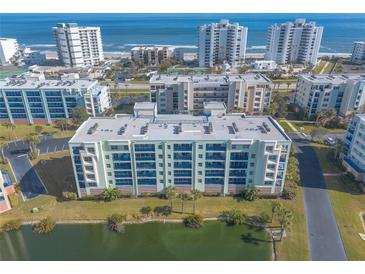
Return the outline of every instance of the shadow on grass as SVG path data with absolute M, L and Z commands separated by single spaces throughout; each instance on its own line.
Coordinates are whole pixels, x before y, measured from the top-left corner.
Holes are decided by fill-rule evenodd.
M 272 241 L 268 240 L 267 240 L 254 237 L 250 232 L 246 233 L 245 233 L 241 235 L 241 240 L 246 243 L 254 244 L 255 245 L 259 245 L 261 242 L 268 243 Z
M 55 196 L 58 201 L 63 201 L 62 192 L 77 192 L 77 190 L 70 156 L 65 156 L 60 158 L 56 157 L 52 157 L 48 159 L 40 160 L 34 167 L 40 177 L 48 192 L 48 195 Z

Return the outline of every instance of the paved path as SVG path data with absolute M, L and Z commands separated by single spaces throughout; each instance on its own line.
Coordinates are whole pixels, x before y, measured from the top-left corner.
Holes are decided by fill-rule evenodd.
M 304 192 L 304 199 L 306 211 L 311 259 L 315 261 L 334 261 L 347 260 L 345 252 L 329 197 L 324 180 L 320 164 L 315 152 L 308 141 L 299 134 L 291 132 L 290 136 L 297 147 L 297 154 L 299 163 L 301 180 Z
M 30 145 L 26 142 L 22 141 L 16 141 L 11 143 L 10 143 L 4 147 L 4 153 L 7 158 L 17 180 L 20 184 L 21 190 L 25 199 L 30 199 L 38 196 L 42 194 L 46 194 L 47 191 L 42 181 L 33 167 L 31 161 L 26 153 L 20 153 L 14 154 L 10 152 L 23 149 L 28 149 Z M 67 145 L 69 138 L 55 139 L 49 137 L 42 137 L 41 141 L 38 145 L 41 154 L 46 154 L 63 150 L 68 149 L 68 145 Z

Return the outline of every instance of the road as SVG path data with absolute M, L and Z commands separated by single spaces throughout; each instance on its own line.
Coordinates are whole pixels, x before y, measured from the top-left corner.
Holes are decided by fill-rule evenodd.
M 289 133 L 297 148 L 297 155 L 299 163 L 300 175 L 304 193 L 304 200 L 306 211 L 308 231 L 311 259 L 315 261 L 342 261 L 347 259 L 334 214 L 325 183 L 319 161 L 314 150 L 310 145 L 309 141 L 303 138 L 300 134 L 294 133 Z
M 26 142 L 22 141 L 16 141 L 11 143 L 10 143 L 4 147 L 4 154 L 7 158 L 17 180 L 20 184 L 21 190 L 25 199 L 30 199 L 38 196 L 42 194 L 46 194 L 47 191 L 43 183 L 35 170 L 32 165 L 27 154 L 23 152 L 15 154 L 11 153 L 12 151 L 17 150 L 28 149 L 30 145 Z M 46 137 L 42 137 L 41 141 L 38 145 L 41 154 L 46 154 L 63 150 L 68 149 L 68 142 L 70 138 L 53 139 L 51 135 Z

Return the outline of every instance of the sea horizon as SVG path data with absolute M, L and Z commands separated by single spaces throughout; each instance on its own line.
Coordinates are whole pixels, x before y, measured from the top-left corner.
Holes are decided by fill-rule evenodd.
M 197 52 L 197 27 L 203 24 L 220 21 L 218 19 L 227 19 L 232 22 L 236 22 L 248 28 L 247 53 L 261 53 L 265 51 L 267 28 L 274 23 L 281 23 L 294 20 L 298 18 L 305 18 L 309 21 L 316 21 L 318 25 L 324 27 L 320 53 L 329 53 L 344 54 L 352 52 L 353 41 L 364 40 L 365 34 L 365 14 L 57 14 L 0 14 L 0 37 L 16 38 L 19 43 L 36 50 L 49 51 L 55 51 L 56 47 L 53 36 L 52 29 L 58 22 L 73 22 L 83 26 L 100 26 L 102 35 L 104 52 L 108 54 L 129 52 L 132 47 L 139 46 L 165 46 L 186 48 L 188 52 Z

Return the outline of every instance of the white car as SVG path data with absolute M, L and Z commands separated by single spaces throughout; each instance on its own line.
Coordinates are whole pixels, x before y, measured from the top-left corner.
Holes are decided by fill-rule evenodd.
M 336 141 L 331 137 L 326 137 L 326 142 L 330 145 L 335 145 Z

